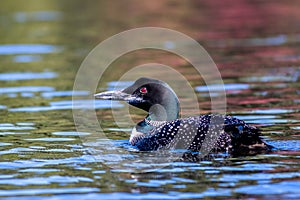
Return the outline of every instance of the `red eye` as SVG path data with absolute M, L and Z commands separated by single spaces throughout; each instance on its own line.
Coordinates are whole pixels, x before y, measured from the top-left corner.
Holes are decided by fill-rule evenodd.
M 146 87 L 144 87 L 140 89 L 140 93 L 145 94 L 148 92 Z

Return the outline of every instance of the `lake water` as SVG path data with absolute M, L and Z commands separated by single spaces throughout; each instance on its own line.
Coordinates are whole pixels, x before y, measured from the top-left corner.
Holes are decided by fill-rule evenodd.
M 7 199 L 158 199 L 240 198 L 259 199 L 300 199 L 300 34 L 299 17 L 300 1 L 199 1 L 180 2 L 170 1 L 153 1 L 141 2 L 136 0 L 128 1 L 69 1 L 51 0 L 22 2 L 14 0 L 1 1 L 0 14 L 0 151 L 0 198 Z M 91 131 L 78 131 L 74 123 L 72 108 L 72 97 L 76 97 L 76 104 L 79 110 L 84 112 L 95 102 L 88 100 L 95 91 L 90 90 L 72 91 L 76 73 L 86 56 L 96 45 L 113 35 L 126 30 L 145 26 L 155 26 L 173 29 L 188 35 L 198 41 L 208 52 L 215 62 L 222 76 L 227 97 L 227 113 L 257 126 L 261 129 L 264 140 L 276 147 L 276 151 L 266 154 L 238 157 L 227 155 L 219 155 L 214 158 L 195 162 L 178 161 L 169 157 L 169 153 L 138 152 L 127 144 L 132 124 L 145 117 L 145 113 L 133 108 L 128 109 L 127 105 L 119 102 L 95 101 L 97 117 L 105 135 L 91 124 Z M 202 79 L 186 61 L 169 53 L 153 50 L 140 50 L 123 56 L 115 61 L 104 74 L 98 87 L 98 91 L 115 88 L 117 79 L 135 66 L 152 62 L 168 65 L 181 74 L 189 81 L 191 90 L 182 90 L 182 85 L 174 84 L 177 79 L 168 75 L 169 71 L 155 67 L 148 71 L 132 71 L 138 75 L 160 76 L 170 83 L 178 93 L 182 106 L 182 116 L 186 116 L 209 113 L 211 108 L 210 95 L 217 95 L 220 85 L 214 85 L 210 94 Z M 124 87 L 134 81 L 125 79 L 118 87 Z M 115 122 L 116 117 L 121 116 L 119 123 Z M 89 119 L 82 119 L 82 123 L 89 122 Z M 200 111 L 194 108 L 200 106 Z

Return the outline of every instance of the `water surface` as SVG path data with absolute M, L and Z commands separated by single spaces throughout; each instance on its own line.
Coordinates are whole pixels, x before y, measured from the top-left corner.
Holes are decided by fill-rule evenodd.
M 191 199 L 207 198 L 300 199 L 300 114 L 300 54 L 299 1 L 284 2 L 234 1 L 230 6 L 226 3 L 216 1 L 198 2 L 200 1 L 178 2 L 165 1 L 141 3 L 137 1 L 124 2 L 102 1 L 61 1 L 55 0 L 16 2 L 18 1 L 3 1 L 0 10 L 0 62 L 0 197 L 10 199 Z M 128 29 L 143 26 L 160 26 L 174 29 L 189 35 L 201 43 L 215 61 L 222 75 L 227 96 L 227 112 L 261 128 L 263 138 L 277 149 L 273 153 L 239 157 L 234 157 L 224 154 L 214 156 L 210 159 L 196 162 L 179 161 L 174 158 L 182 152 L 167 152 L 158 154 L 154 152 L 138 152 L 127 143 L 133 122 L 126 121 L 116 124 L 111 109 L 126 120 L 130 117 L 128 113 L 123 114 L 127 106 L 121 102 L 93 101 L 88 100 L 95 91 L 72 91 L 75 75 L 82 61 L 98 43 L 117 33 Z M 171 66 L 185 76 L 190 82 L 199 101 L 200 113 L 210 113 L 210 95 L 218 95 L 219 85 L 205 85 L 201 78 L 186 61 L 173 55 L 150 50 L 141 52 L 134 52 L 115 61 L 103 77 L 99 90 L 109 90 L 126 87 L 135 80 L 129 80 L 119 83 L 114 82 L 133 66 L 151 62 L 157 62 Z M 96 108 L 98 120 L 105 133 L 105 137 L 90 124 L 92 132 L 77 132 L 74 124 L 72 112 L 75 103 L 79 111 L 87 112 Z M 192 99 L 183 92 L 178 94 L 184 108 L 183 116 L 200 114 L 191 105 Z M 146 113 L 130 108 L 131 119 L 135 122 L 142 119 Z M 168 79 L 164 71 L 154 72 Z M 173 43 L 166 41 L 166 45 L 171 48 Z M 76 102 L 72 102 L 72 95 L 76 97 Z M 92 140 L 83 142 L 86 136 Z M 208 94 L 208 87 L 214 89 Z M 168 80 L 172 83 L 172 77 Z

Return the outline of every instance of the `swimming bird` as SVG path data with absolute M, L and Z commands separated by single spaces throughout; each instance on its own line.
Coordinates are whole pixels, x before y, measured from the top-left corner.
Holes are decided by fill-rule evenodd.
M 93 95 L 97 98 L 108 100 L 120 100 L 125 101 L 131 105 L 148 112 L 148 115 L 133 128 L 129 141 L 130 144 L 141 151 L 152 151 L 160 149 L 185 149 L 194 152 L 210 153 L 225 152 L 235 154 L 246 154 L 250 152 L 262 152 L 269 151 L 273 148 L 260 139 L 260 133 L 259 129 L 244 122 L 244 121 L 231 116 L 218 114 L 208 114 L 184 118 L 179 118 L 180 106 L 178 97 L 168 84 L 160 80 L 142 77 L 135 81 L 134 84 L 120 91 L 107 91 Z

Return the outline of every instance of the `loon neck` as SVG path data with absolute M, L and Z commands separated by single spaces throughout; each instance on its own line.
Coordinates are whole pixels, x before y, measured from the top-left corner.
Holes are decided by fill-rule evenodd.
M 136 143 L 144 138 L 148 135 L 152 133 L 152 131 L 156 129 L 158 127 L 166 123 L 168 121 L 161 121 L 153 120 L 151 119 L 151 115 L 148 114 L 148 115 L 133 128 L 129 141 L 131 145 L 135 145 Z
M 150 116 L 151 115 L 147 115 L 147 117 L 143 120 L 145 123 L 145 125 L 158 127 L 159 126 L 165 123 L 166 123 L 166 121 L 162 121 L 152 120 Z
M 151 133 L 158 127 L 164 124 L 168 121 L 176 120 L 179 116 L 180 107 L 179 109 L 179 103 L 176 96 L 173 101 L 169 101 L 169 105 L 163 104 L 156 104 L 150 108 L 148 115 L 133 128 L 129 141 L 132 145 L 134 145 L 141 140 Z
M 140 121 L 132 130 L 131 135 L 129 141 L 132 144 L 130 145 L 134 145 L 139 141 L 148 135 L 156 126 L 155 126 L 151 124 L 151 120 L 147 119 L 148 115 L 144 120 Z
M 179 104 L 175 99 L 173 102 L 167 104 L 161 103 L 163 104 L 156 104 L 151 106 L 148 112 L 149 112 L 146 118 L 145 119 L 149 121 L 171 121 L 177 119 L 179 116 L 180 109 Z
M 165 123 L 167 121 L 155 121 L 151 119 L 150 115 L 148 115 L 144 118 L 145 119 L 141 121 L 134 127 L 133 132 L 135 132 L 134 135 L 137 135 L 137 134 L 137 133 L 141 133 L 143 134 L 142 135 L 146 135 L 150 133 L 152 129 L 154 129 L 159 126 Z M 141 136 L 141 134 L 138 134 L 139 136 Z

